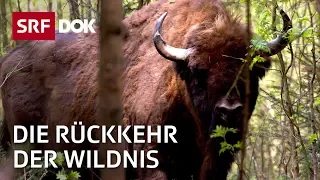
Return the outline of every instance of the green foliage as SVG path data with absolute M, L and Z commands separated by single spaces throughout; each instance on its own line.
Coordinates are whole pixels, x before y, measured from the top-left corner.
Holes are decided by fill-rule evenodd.
M 270 50 L 268 46 L 267 45 L 267 41 L 264 40 L 260 37 L 256 35 L 255 38 L 257 39 L 252 39 L 251 42 L 250 48 L 254 51 L 261 50 L 265 52 L 270 52 Z
M 308 144 L 312 144 L 314 142 L 318 139 L 317 136 L 317 134 L 310 134 L 308 140 L 309 138 L 308 143 Z
M 313 28 L 308 28 L 302 35 L 302 37 L 307 39 L 314 38 L 315 33 L 314 35 L 313 30 Z
M 229 132 L 236 133 L 237 131 L 237 130 L 233 128 L 229 128 L 218 125 L 217 127 L 216 125 L 216 129 L 214 129 L 210 137 L 213 138 L 217 137 L 221 137 L 225 138 L 225 135 Z
M 218 138 L 220 137 L 224 139 L 225 140 L 220 143 L 221 147 L 220 151 L 219 149 L 219 154 L 223 153 L 228 150 L 229 151 L 235 151 L 235 149 L 237 149 L 241 147 L 241 142 L 238 141 L 237 144 L 232 145 L 227 142 L 226 137 L 225 137 L 228 132 L 233 133 L 237 133 L 237 130 L 233 128 L 229 128 L 221 126 L 217 125 L 219 126 L 216 126 L 216 129 L 214 129 L 210 136 L 212 138 Z
M 80 173 L 67 168 L 65 160 L 64 154 L 60 152 L 57 152 L 57 157 L 54 161 L 58 168 L 54 168 L 53 169 L 52 164 L 49 163 L 49 168 L 42 168 L 36 169 L 38 168 L 32 168 L 29 166 L 28 165 L 25 169 L 25 173 L 18 178 L 19 180 L 23 180 L 26 178 L 32 180 L 36 180 L 44 178 L 47 175 L 55 174 L 57 179 L 60 180 L 77 180 L 81 177 Z M 43 161 L 44 157 L 42 157 L 42 162 L 41 160 L 42 165 L 44 163 Z
M 60 180 L 67 180 L 67 176 L 64 170 L 59 171 L 56 175 L 57 179 Z
M 138 0 L 124 0 L 122 4 L 123 4 L 123 11 L 125 16 L 128 16 L 138 8 Z
M 269 0 L 251 0 L 251 19 L 254 35 L 251 45 L 252 51 L 248 54 L 252 56 L 254 51 L 257 50 L 268 52 L 266 42 L 276 37 L 281 32 L 283 24 L 279 11 L 274 9 L 277 6 L 285 11 L 292 20 L 293 24 L 293 28 L 289 31 L 288 37 L 292 47 L 291 51 L 287 51 L 288 47 L 282 51 L 280 56 L 274 56 L 270 58 L 272 62 L 271 70 L 260 83 L 260 92 L 254 113 L 251 118 L 249 130 L 246 160 L 245 169 L 248 179 L 292 179 L 293 172 L 288 173 L 282 170 L 289 167 L 292 171 L 296 169 L 294 162 L 297 162 L 297 166 L 299 170 L 299 179 L 312 179 L 313 160 L 312 149 L 312 142 L 318 142 L 319 133 L 315 133 L 311 127 L 312 122 L 316 124 L 315 132 L 319 131 L 320 104 L 319 65 L 320 52 L 318 51 L 320 43 L 320 22 L 313 2 L 296 0 L 292 1 L 286 0 L 279 1 Z M 312 75 L 313 61 L 317 62 L 316 77 L 314 81 L 314 95 L 314 109 L 315 119 L 311 119 L 311 113 L 309 104 L 311 100 L 310 89 L 310 83 Z M 242 16 L 245 22 L 247 17 L 244 12 L 246 0 L 240 0 L 238 3 L 225 0 L 228 4 L 231 11 Z M 265 61 L 259 56 L 253 58 L 250 68 L 252 68 L 255 63 Z M 297 161 L 294 161 L 293 153 L 297 153 Z M 230 174 L 238 174 L 238 171 L 233 170 Z M 286 79 L 282 78 L 286 70 Z M 287 90 L 283 81 L 287 81 Z M 296 147 L 292 148 L 293 143 Z M 274 24 L 271 20 L 275 20 Z M 227 147 L 231 146 L 223 145 Z
M 279 180 L 287 180 L 292 179 L 288 176 L 283 174 L 279 176 Z
M 267 41 L 263 40 L 262 37 L 256 35 L 255 38 L 257 39 L 252 39 L 251 42 L 251 46 L 250 44 L 251 51 L 249 53 L 250 57 L 251 56 L 255 55 L 253 53 L 256 51 L 270 52 L 270 50 L 268 46 L 267 45 Z M 252 68 L 253 67 L 255 63 L 259 62 L 263 62 L 266 60 L 259 55 L 254 57 L 253 57 L 252 61 L 249 67 L 250 67 L 251 70 Z
M 259 55 L 257 56 L 255 56 L 252 61 L 249 67 L 252 71 L 252 67 L 253 67 L 255 63 L 259 62 L 263 62 L 266 60 Z
M 63 166 L 64 162 L 65 162 L 65 158 L 63 153 L 59 152 L 57 152 L 57 156 L 55 160 L 54 161 L 57 165 L 58 166 Z
M 139 0 L 124 0 L 122 1 L 123 7 L 123 13 L 125 17 L 129 16 L 135 11 L 139 9 Z M 147 5 L 147 4 L 155 1 L 157 0 L 144 0 L 142 1 L 143 5 Z M 170 4 L 175 2 L 173 1 L 175 0 L 172 0 L 171 2 L 170 0 Z M 140 2 L 141 4 L 141 1 Z
M 73 171 L 71 170 L 68 175 L 68 180 L 76 180 L 80 178 L 81 177 L 79 172 L 75 171 Z
M 272 38 L 271 25 L 271 11 L 268 9 L 261 7 L 258 8 L 254 10 L 259 11 L 258 14 L 258 19 L 259 19 L 256 33 L 258 34 L 265 39 L 270 39 L 271 36 Z
M 54 161 L 61 169 L 56 175 L 57 179 L 60 180 L 76 180 L 80 178 L 80 173 L 72 170 L 67 169 L 66 167 L 64 154 L 60 152 L 57 152 L 57 157 Z
M 314 106 L 320 106 L 320 97 L 317 97 L 316 99 L 315 97 Z
M 56 175 L 56 178 L 59 180 L 76 180 L 80 178 L 81 177 L 79 173 L 75 171 L 67 171 L 64 169 L 60 170 Z

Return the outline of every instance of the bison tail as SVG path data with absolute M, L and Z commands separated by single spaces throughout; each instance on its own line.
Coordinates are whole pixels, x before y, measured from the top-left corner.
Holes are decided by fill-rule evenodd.
M 1 124 L 0 131 L 0 150 L 8 151 L 9 149 L 10 136 L 7 124 L 5 120 L 3 120 Z

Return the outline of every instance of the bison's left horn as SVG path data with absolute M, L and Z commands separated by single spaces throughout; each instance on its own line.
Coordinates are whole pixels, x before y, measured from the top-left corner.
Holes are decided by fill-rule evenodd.
M 283 21 L 283 28 L 280 34 L 274 39 L 266 43 L 270 50 L 269 52 L 257 52 L 257 54 L 261 55 L 270 56 L 274 55 L 278 53 L 282 50 L 288 45 L 290 41 L 288 37 L 288 33 L 287 33 L 292 27 L 292 22 L 291 20 L 285 12 L 281 9 L 280 8 L 280 13 L 282 17 Z
M 174 61 L 182 61 L 186 60 L 192 51 L 192 49 L 190 49 L 176 48 L 169 45 L 164 41 L 161 35 L 162 25 L 164 20 L 167 15 L 167 12 L 166 12 L 157 20 L 153 34 L 153 41 L 156 48 L 160 55 L 161 55 L 165 58 Z

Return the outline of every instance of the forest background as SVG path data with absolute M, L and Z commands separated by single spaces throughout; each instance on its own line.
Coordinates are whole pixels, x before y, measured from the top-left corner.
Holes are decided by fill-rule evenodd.
M 283 9 L 293 21 L 293 28 L 290 33 L 290 38 L 295 40 L 284 50 L 273 58 L 273 65 L 266 77 L 260 83 L 260 93 L 254 113 L 251 119 L 246 143 L 245 170 L 245 178 L 250 179 L 280 179 L 313 179 L 319 177 L 320 153 L 320 75 L 320 0 L 251 0 L 251 18 L 255 35 L 251 43 L 258 47 L 263 46 L 263 42 L 274 38 L 282 28 L 282 21 L 276 9 L 277 6 Z M 99 25 L 101 0 L 0 0 L 0 56 L 4 56 L 9 49 L 20 43 L 11 40 L 11 12 L 42 11 L 55 11 L 58 19 L 96 19 Z M 123 19 L 153 1 L 150 0 L 123 0 Z M 223 0 L 230 12 L 235 15 L 240 15 L 245 23 L 244 9 L 246 0 L 235 1 L 231 0 Z M 232 169 L 227 179 L 238 179 L 238 169 L 240 165 L 240 157 L 238 155 Z M 46 170 L 38 171 L 28 170 L 29 176 L 41 176 Z M 2 119 L 2 111 L 0 111 L 0 122 Z M 173 3 L 179 0 L 169 0 Z M 257 58 L 253 60 L 259 61 L 261 59 Z M 224 147 L 228 149 L 233 147 Z

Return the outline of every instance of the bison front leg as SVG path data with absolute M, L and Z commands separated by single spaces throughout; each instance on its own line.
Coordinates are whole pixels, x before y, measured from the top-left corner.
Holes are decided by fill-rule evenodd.
M 151 150 L 157 150 L 158 148 L 157 144 L 151 144 L 131 144 L 132 146 L 129 150 L 131 155 L 132 155 L 137 152 L 138 156 L 138 162 L 137 167 L 128 167 L 127 172 L 127 179 L 130 180 L 134 179 L 145 180 L 167 180 L 167 172 L 162 168 L 160 167 L 165 167 L 164 164 L 163 158 L 160 153 L 156 154 L 152 154 L 152 157 L 157 159 L 159 163 L 159 165 L 155 168 L 149 168 L 148 169 L 149 165 L 154 165 L 155 162 L 149 159 L 151 158 L 146 154 Z
M 8 155 L 8 159 L 4 162 L 6 163 L 0 164 L 0 174 L 1 180 L 10 180 L 14 179 L 14 174 L 15 174 L 13 166 L 13 155 Z M 8 153 L 12 154 L 13 152 L 12 150 L 9 152 Z
M 202 165 L 200 175 L 200 180 L 226 180 L 230 166 L 231 162 L 230 164 L 227 160 L 224 162 L 216 163 L 215 161 L 213 164 L 213 160 L 209 157 L 206 157 Z
M 147 169 L 145 172 L 145 174 L 143 178 L 141 179 L 148 180 L 167 180 L 167 176 L 166 173 L 159 169 Z
M 234 152 L 228 151 L 224 151 L 226 152 L 219 153 L 221 146 L 220 147 L 220 142 L 214 142 L 212 139 L 211 142 L 207 145 L 211 147 L 207 149 L 206 156 L 204 157 L 200 172 L 200 176 L 199 179 L 202 180 L 223 180 L 227 179 L 228 172 L 234 159 Z

